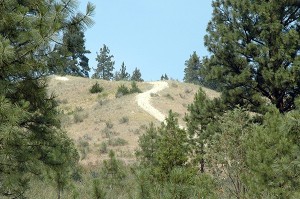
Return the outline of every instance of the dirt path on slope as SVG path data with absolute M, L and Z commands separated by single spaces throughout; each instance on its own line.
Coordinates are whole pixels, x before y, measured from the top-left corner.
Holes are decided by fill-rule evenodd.
M 136 100 L 139 106 L 147 112 L 154 117 L 159 121 L 162 122 L 165 120 L 166 116 L 163 114 L 161 112 L 151 105 L 150 101 L 151 97 L 151 93 L 155 94 L 156 93 L 169 87 L 168 83 L 166 82 L 158 81 L 156 82 L 151 82 L 149 83 L 153 85 L 153 88 L 145 92 L 141 93 L 136 96 Z

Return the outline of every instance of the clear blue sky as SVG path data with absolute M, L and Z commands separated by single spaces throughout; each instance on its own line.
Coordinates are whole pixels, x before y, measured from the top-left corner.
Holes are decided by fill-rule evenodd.
M 181 81 L 184 75 L 185 62 L 194 51 L 201 57 L 209 54 L 204 46 L 204 36 L 206 33 L 207 24 L 211 17 L 212 10 L 211 5 L 211 0 L 89 0 L 97 7 L 93 18 L 95 23 L 94 26 L 86 30 L 85 34 L 86 38 L 86 48 L 92 52 L 87 56 L 90 59 L 89 64 L 91 68 L 96 68 L 97 63 L 95 60 L 96 54 L 105 43 L 108 47 L 112 55 L 114 55 L 115 65 L 115 70 L 119 70 L 122 62 L 124 61 L 128 71 L 131 75 L 135 67 L 139 68 L 145 81 L 159 80 L 161 75 L 166 73 L 168 76 Z M 88 0 L 83 0 L 79 0 L 80 5 L 79 10 L 84 12 Z

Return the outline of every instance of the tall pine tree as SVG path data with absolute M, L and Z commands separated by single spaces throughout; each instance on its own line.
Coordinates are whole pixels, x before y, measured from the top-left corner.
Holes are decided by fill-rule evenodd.
M 73 162 L 74 164 L 78 161 L 77 154 L 72 142 L 60 128 L 59 113 L 55 99 L 47 91 L 47 86 L 45 76 L 49 70 L 48 59 L 49 47 L 53 36 L 62 31 L 67 25 L 76 24 L 87 25 L 91 23 L 90 17 L 95 7 L 88 3 L 86 14 L 75 14 L 76 1 L 48 1 L 38 0 L 36 1 L 2 1 L 0 4 L 0 49 L 1 53 L 0 60 L 0 127 L 1 131 L 0 140 L 0 195 L 15 198 L 23 198 L 25 192 L 29 186 L 29 182 L 33 175 L 39 175 L 54 172 L 54 166 L 58 169 L 68 168 L 71 164 L 64 164 L 64 162 Z
M 207 29 L 208 33 L 205 37 L 205 44 L 212 55 L 203 61 L 210 78 L 219 81 L 223 88 L 223 97 L 227 103 L 232 107 L 238 105 L 249 108 L 253 111 L 265 111 L 260 109 L 263 104 L 270 102 L 275 105 L 280 112 L 287 112 L 295 108 L 294 100 L 299 96 L 300 90 L 300 58 L 299 54 L 300 46 L 299 44 L 300 10 L 299 6 L 294 6 L 294 1 L 246 0 L 214 0 L 212 4 L 214 9 L 212 19 L 209 23 Z
M 201 66 L 200 58 L 198 56 L 195 51 L 194 51 L 192 55 L 190 57 L 185 63 L 186 68 L 184 70 L 184 82 L 198 84 L 202 83 L 201 82 L 199 71 Z
M 138 68 L 134 68 L 136 69 L 133 71 L 132 77 L 131 75 L 131 80 L 134 81 L 142 82 L 145 80 L 142 79 L 142 75 L 139 69 Z
M 117 81 L 125 81 L 129 80 L 130 76 L 130 74 L 126 71 L 126 67 L 124 62 L 123 61 L 119 72 L 116 72 L 115 75 L 114 79 Z
M 104 43 L 103 48 L 100 48 L 100 54 L 97 53 L 96 61 L 98 62 L 97 67 L 98 68 L 94 69 L 95 73 L 93 74 L 92 78 L 108 80 L 111 80 L 113 77 L 113 73 L 115 61 L 112 61 L 113 55 L 110 55 L 110 50 Z
M 49 61 L 50 73 L 62 75 L 71 75 L 85 77 L 89 77 L 90 68 L 89 65 L 89 59 L 84 55 L 91 52 L 85 49 L 85 41 L 83 29 L 80 25 L 69 25 L 63 32 L 62 44 L 56 44 L 53 51 L 49 54 Z

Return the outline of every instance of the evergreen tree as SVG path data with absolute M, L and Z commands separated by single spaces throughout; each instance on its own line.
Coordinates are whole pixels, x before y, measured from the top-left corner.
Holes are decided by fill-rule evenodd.
M 147 127 L 145 133 L 139 137 L 139 141 L 138 141 L 140 149 L 136 152 L 136 155 L 139 159 L 142 165 L 146 167 L 157 165 L 156 154 L 157 149 L 158 147 L 159 135 L 156 128 L 153 123 L 150 123 L 149 127 Z
M 163 75 L 161 77 L 162 82 L 164 80 L 169 80 L 168 76 L 167 75 L 167 74 Z
M 193 103 L 188 106 L 188 114 L 186 114 L 185 119 L 187 127 L 187 133 L 188 131 L 191 153 L 191 158 L 196 166 L 200 166 L 200 171 L 203 173 L 205 170 L 205 156 L 207 148 L 204 146 L 209 143 L 210 139 L 213 135 L 213 132 L 209 129 L 213 127 L 211 126 L 215 121 L 217 116 L 222 114 L 224 110 L 223 104 L 220 99 L 209 100 L 204 91 L 200 88 L 198 92 L 195 95 Z
M 169 177 L 171 171 L 177 167 L 184 167 L 187 162 L 188 158 L 187 134 L 184 130 L 179 127 L 178 120 L 174 115 L 173 111 L 170 111 L 165 123 L 164 122 L 158 130 L 160 136 L 156 153 L 157 164 L 163 178 L 165 177 Z
M 184 82 L 198 84 L 200 84 L 202 80 L 200 78 L 199 72 L 201 65 L 200 59 L 196 53 L 195 50 L 188 60 L 186 60 L 185 64 L 186 68 L 184 70 Z
M 138 68 L 134 68 L 136 69 L 134 70 L 132 76 L 131 77 L 131 81 L 143 82 L 144 80 L 140 77 L 142 77 L 142 75 L 139 69 Z
M 169 76 L 168 78 L 167 74 L 165 74 L 164 79 L 165 80 L 169 80 Z
M 121 81 L 126 81 L 130 79 L 130 75 L 131 74 L 127 73 L 125 63 L 124 65 L 124 61 L 121 66 L 121 67 L 120 71 L 115 73 L 115 80 L 118 81 L 123 80 Z
M 268 197 L 279 198 L 298 198 L 300 195 L 300 181 L 299 177 L 300 173 L 299 153 L 300 153 L 299 135 L 300 127 L 299 119 L 300 115 L 299 109 L 290 112 L 284 115 L 279 113 L 274 107 L 275 111 L 271 111 L 265 115 L 263 124 L 255 127 L 252 134 L 246 137 L 245 141 L 246 145 L 246 163 L 248 166 L 249 174 L 248 178 L 244 178 L 249 190 L 251 198 L 264 198 Z
M 112 71 L 114 70 L 114 66 L 115 62 L 113 60 L 112 62 L 113 55 L 110 55 L 110 50 L 104 43 L 103 48 L 100 48 L 100 54 L 97 53 L 96 61 L 98 62 L 97 67 L 95 70 L 95 72 L 92 77 L 93 78 L 103 79 L 106 80 L 110 80 L 113 78 L 113 74 Z
M 239 108 L 231 111 L 226 112 L 222 117 L 218 117 L 214 123 L 214 135 L 210 141 L 210 145 L 206 155 L 208 164 L 209 171 L 213 174 L 222 190 L 219 194 L 219 198 L 247 198 L 248 194 L 248 186 L 246 185 L 245 178 L 253 178 L 249 173 L 249 169 L 246 163 L 246 156 L 247 150 L 245 142 L 247 138 L 252 136 L 253 126 L 254 126 L 248 113 Z
M 0 157 L 0 195 L 13 198 L 24 198 L 24 193 L 29 187 L 29 183 L 34 174 L 39 175 L 53 172 L 57 169 L 68 169 L 78 161 L 76 154 L 76 150 L 72 147 L 72 142 L 60 128 L 59 113 L 55 99 L 47 91 L 45 75 L 49 70 L 49 66 L 47 61 L 52 37 L 69 25 L 81 23 L 82 26 L 91 24 L 90 16 L 95 8 L 88 3 L 86 15 L 79 13 L 74 15 L 76 3 L 75 1 L 39 1 L 3 1 L 0 5 L 0 16 L 1 20 L 0 31 L 0 125 L 1 133 L 0 140 L 1 150 Z M 71 164 L 65 164 L 66 160 Z
M 71 75 L 85 77 L 89 77 L 90 68 L 88 63 L 89 59 L 84 55 L 91 52 L 85 49 L 85 44 L 84 33 L 82 29 L 83 28 L 78 25 L 67 26 L 67 27 L 63 34 L 63 44 L 56 44 L 53 51 L 50 54 L 49 62 L 50 72 L 55 74 L 64 75 Z
M 280 112 L 287 112 L 295 108 L 294 101 L 299 96 L 300 90 L 300 78 L 299 74 L 300 70 L 299 53 L 300 48 L 299 41 L 300 11 L 299 7 L 292 5 L 294 1 L 244 0 L 214 0 L 212 5 L 214 10 L 212 20 L 209 22 L 207 30 L 209 34 L 205 36 L 205 44 L 212 55 L 208 58 L 204 59 L 205 68 L 211 79 L 219 81 L 223 89 L 222 96 L 227 104 L 233 107 L 237 105 L 249 108 L 253 111 L 257 111 L 264 112 L 262 105 L 270 102 L 275 105 Z

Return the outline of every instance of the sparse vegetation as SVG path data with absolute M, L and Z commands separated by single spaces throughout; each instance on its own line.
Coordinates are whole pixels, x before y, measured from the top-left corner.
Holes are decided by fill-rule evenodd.
M 132 81 L 131 84 L 131 89 L 130 89 L 123 84 L 120 86 L 118 88 L 117 92 L 115 96 L 117 97 L 115 98 L 119 98 L 125 95 L 136 93 L 141 93 L 141 91 L 138 87 L 135 81 Z
M 120 87 L 119 85 L 117 92 L 115 96 L 117 97 L 115 98 L 119 98 L 125 95 L 131 94 L 130 93 L 130 89 L 129 91 L 128 87 L 126 87 L 123 83 Z
M 170 94 L 168 93 L 163 96 L 171 100 L 174 100 L 174 97 Z
M 129 120 L 130 119 L 126 116 L 124 116 L 120 119 L 119 120 L 119 124 L 124 124 L 124 123 L 128 124 Z
M 128 144 L 128 143 L 125 139 L 117 137 L 115 138 L 110 138 L 108 141 L 108 145 L 113 146 L 123 146 Z
M 172 87 L 177 88 L 178 88 L 178 84 L 174 82 L 172 82 L 171 85 Z
M 106 142 L 104 141 L 102 142 L 101 142 L 99 151 L 100 151 L 101 154 L 106 154 L 108 151 L 108 147 Z
M 98 82 L 97 82 L 90 88 L 89 92 L 90 90 L 90 93 L 101 93 L 104 89 L 104 88 L 100 86 Z

